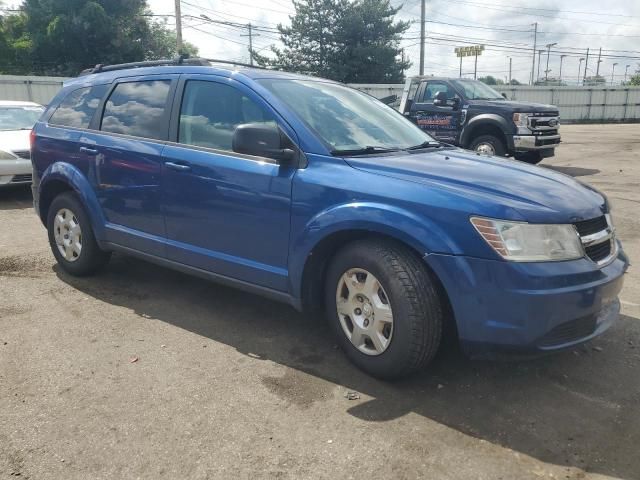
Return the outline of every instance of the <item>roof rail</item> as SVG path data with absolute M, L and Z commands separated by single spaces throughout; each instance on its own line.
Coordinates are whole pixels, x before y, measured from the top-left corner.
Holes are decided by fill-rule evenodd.
M 233 65 L 257 69 L 270 69 L 262 66 L 258 66 L 250 64 L 234 61 L 216 59 L 212 59 L 206 58 L 208 59 L 204 59 L 211 63 L 215 63 L 229 65 Z
M 171 65 L 196 65 L 207 66 L 211 63 L 209 60 L 201 58 L 191 58 L 187 55 L 180 55 L 180 56 L 170 59 L 153 60 L 127 63 L 110 65 L 97 64 L 95 67 L 86 69 L 80 72 L 79 76 L 82 76 L 96 73 L 136 68 Z

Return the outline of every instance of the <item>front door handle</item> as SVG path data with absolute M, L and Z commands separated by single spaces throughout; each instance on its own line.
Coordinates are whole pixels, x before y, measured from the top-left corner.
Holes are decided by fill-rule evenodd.
M 98 154 L 98 150 L 93 148 L 85 147 L 84 146 L 79 148 L 80 152 L 83 153 L 90 155 L 96 155 Z
M 165 162 L 164 165 L 168 168 L 172 170 L 183 172 L 189 171 L 191 170 L 191 166 L 186 164 L 182 164 L 171 162 Z

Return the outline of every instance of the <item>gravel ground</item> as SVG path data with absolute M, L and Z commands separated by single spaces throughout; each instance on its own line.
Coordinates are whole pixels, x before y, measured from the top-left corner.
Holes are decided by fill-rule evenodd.
M 618 324 L 602 337 L 575 350 L 537 360 L 503 362 L 469 361 L 457 352 L 444 352 L 424 374 L 393 385 L 372 379 L 352 367 L 336 347 L 327 328 L 280 304 L 118 255 L 103 274 L 82 280 L 66 276 L 55 264 L 47 244 L 45 231 L 32 211 L 28 189 L 0 190 L 0 478 L 62 479 L 349 478 L 520 479 L 640 478 L 640 275 L 632 266 L 622 293 L 623 314 Z M 614 220 L 632 262 L 640 258 L 640 125 L 562 126 L 563 146 L 544 165 L 580 178 L 607 193 L 614 207 Z

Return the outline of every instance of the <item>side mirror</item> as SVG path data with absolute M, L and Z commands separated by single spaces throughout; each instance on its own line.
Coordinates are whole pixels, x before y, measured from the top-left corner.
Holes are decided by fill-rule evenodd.
M 458 110 L 460 107 L 461 103 L 461 99 L 458 97 L 454 97 L 452 100 L 452 105 L 454 110 Z
M 446 106 L 447 102 L 447 96 L 446 92 L 440 91 L 438 91 L 435 95 L 433 100 L 433 104 L 437 106 Z
M 273 124 L 253 123 L 237 125 L 232 138 L 232 148 L 234 152 L 250 155 L 271 158 L 283 163 L 288 163 L 294 160 L 295 156 L 295 152 L 290 148 L 283 148 L 283 137 L 278 127 Z

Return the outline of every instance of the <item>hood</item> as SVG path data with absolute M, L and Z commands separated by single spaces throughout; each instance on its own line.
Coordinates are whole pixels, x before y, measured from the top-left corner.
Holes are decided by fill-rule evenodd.
M 535 166 L 509 159 L 475 154 L 459 149 L 443 149 L 397 155 L 353 157 L 345 159 L 352 167 L 380 175 L 423 184 L 432 191 L 446 191 L 451 198 L 452 208 L 457 203 L 473 210 L 465 213 L 514 220 L 522 220 L 534 223 L 572 223 L 601 216 L 606 210 L 606 199 L 602 194 L 566 175 L 544 167 Z
M 505 100 L 474 100 L 468 102 L 471 107 L 475 106 L 496 108 L 501 109 L 508 110 L 512 112 L 522 112 L 526 113 L 529 112 L 533 113 L 546 112 L 554 112 L 556 115 L 558 111 L 558 107 L 553 105 L 533 103 Z
M 0 131 L 0 150 L 9 151 L 19 151 L 30 150 L 30 130 L 16 130 L 14 131 Z

